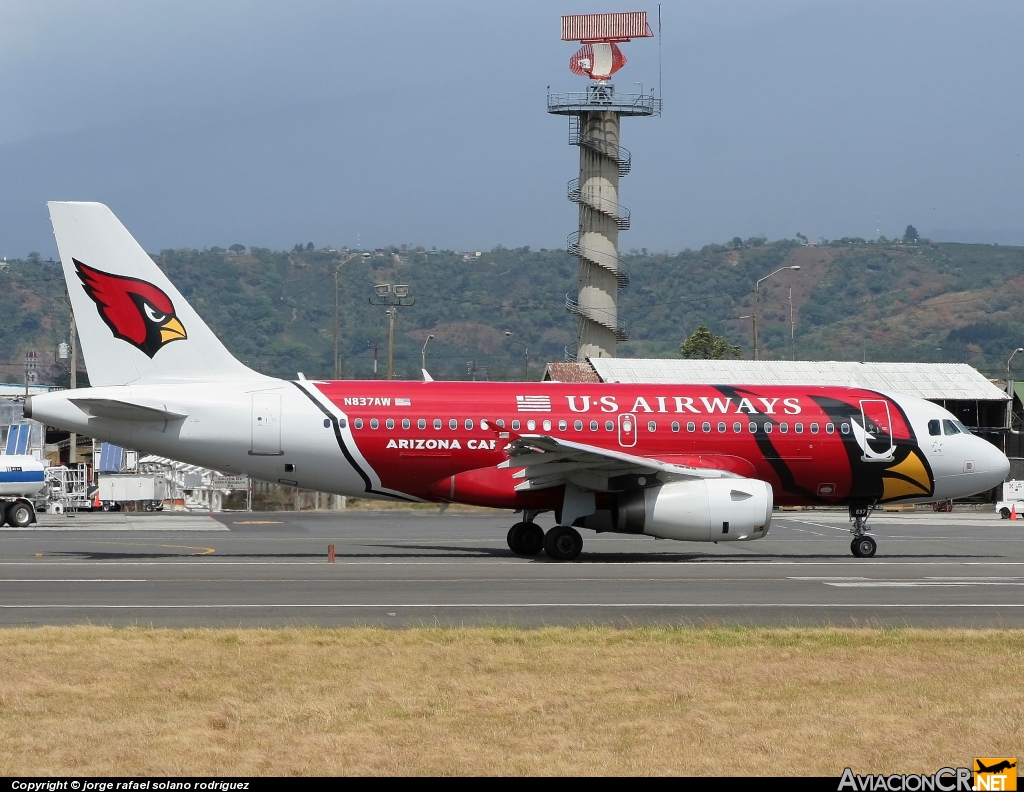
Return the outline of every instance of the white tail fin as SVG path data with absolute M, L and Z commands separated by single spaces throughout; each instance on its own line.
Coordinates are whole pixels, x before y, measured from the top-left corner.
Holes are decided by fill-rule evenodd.
M 48 202 L 50 215 L 90 379 L 93 386 L 121 385 L 143 380 L 148 382 L 217 381 L 261 378 L 233 357 L 111 211 L 104 204 L 79 202 Z

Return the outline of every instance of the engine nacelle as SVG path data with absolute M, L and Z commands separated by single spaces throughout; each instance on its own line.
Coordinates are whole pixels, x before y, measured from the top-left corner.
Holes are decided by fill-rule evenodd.
M 745 478 L 722 478 L 675 482 L 619 495 L 612 510 L 597 513 L 584 519 L 581 525 L 599 530 L 652 535 L 656 537 L 687 541 L 723 541 L 756 539 L 765 536 L 769 530 L 773 504 L 772 486 L 763 480 Z

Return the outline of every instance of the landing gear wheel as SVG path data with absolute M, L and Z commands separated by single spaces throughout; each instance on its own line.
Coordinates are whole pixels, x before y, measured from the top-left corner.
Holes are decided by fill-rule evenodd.
M 514 525 L 508 532 L 507 539 L 509 548 L 518 555 L 532 556 L 540 552 L 544 546 L 544 531 L 533 522 L 521 522 Z
M 569 526 L 556 526 L 547 532 L 544 537 L 544 549 L 549 557 L 557 561 L 568 561 L 577 558 L 582 550 L 583 540 L 580 534 L 573 528 Z
M 33 516 L 33 511 L 30 504 L 20 501 L 13 504 L 9 509 L 7 513 L 7 521 L 12 527 L 19 528 L 25 528 L 31 524 Z
M 874 556 L 877 549 L 877 544 L 871 536 L 863 535 L 855 538 L 851 544 L 851 550 L 854 556 L 861 558 L 870 558 Z

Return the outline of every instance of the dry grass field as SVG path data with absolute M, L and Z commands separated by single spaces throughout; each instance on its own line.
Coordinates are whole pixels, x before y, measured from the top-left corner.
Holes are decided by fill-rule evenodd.
M 0 774 L 823 774 L 838 775 L 847 764 L 857 772 L 932 772 L 943 765 L 968 764 L 973 756 L 1024 756 L 1024 631 L 989 631 L 699 628 L 693 629 L 386 629 L 173 630 L 80 627 L 0 630 Z

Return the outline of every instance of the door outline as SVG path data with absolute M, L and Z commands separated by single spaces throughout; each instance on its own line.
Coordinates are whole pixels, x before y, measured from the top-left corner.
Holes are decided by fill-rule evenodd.
M 281 445 L 281 394 L 276 392 L 254 392 L 251 399 L 251 442 L 249 456 L 280 456 L 284 454 Z
M 620 413 L 618 417 L 618 439 L 620 447 L 631 448 L 636 445 L 638 432 L 637 428 L 638 424 L 636 415 L 632 413 Z
M 863 453 L 861 459 L 866 462 L 890 462 L 894 459 L 895 449 L 895 442 L 892 431 L 891 411 L 888 401 L 881 399 L 860 399 L 861 414 L 859 422 L 855 417 L 851 422 L 854 435 Z M 884 436 L 888 436 L 889 448 L 883 451 L 877 451 L 870 446 L 872 441 L 877 444 L 884 441 Z M 868 417 L 869 410 L 874 414 L 875 418 Z M 884 419 L 881 411 L 878 407 L 884 408 Z M 874 431 L 869 431 L 869 427 L 874 427 Z M 880 421 L 875 419 L 884 420 L 884 426 Z

